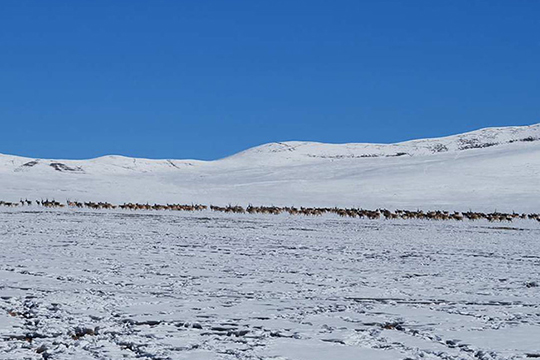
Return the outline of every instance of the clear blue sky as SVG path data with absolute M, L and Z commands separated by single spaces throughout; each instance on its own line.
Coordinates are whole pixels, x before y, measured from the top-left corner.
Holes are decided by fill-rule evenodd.
M 540 122 L 540 2 L 532 0 L 351 1 L 279 1 L 189 0 L 43 1 L 7 0 L 0 2 L 0 153 L 49 158 L 88 158 L 108 154 L 156 158 L 183 158 L 216 159 L 265 142 L 295 140 L 330 142 L 392 142 L 425 137 L 442 136 L 488 126 L 523 125 Z

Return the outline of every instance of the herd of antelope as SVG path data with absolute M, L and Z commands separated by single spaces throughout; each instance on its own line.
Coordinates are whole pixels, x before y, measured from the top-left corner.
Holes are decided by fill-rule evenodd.
M 104 209 L 118 209 L 116 208 L 127 210 L 166 210 L 189 211 L 198 211 L 207 209 L 207 206 L 198 204 L 185 205 L 179 204 L 170 204 L 164 205 L 156 204 L 152 205 L 148 204 L 129 203 L 125 203 L 121 205 L 116 205 L 106 202 L 80 202 L 68 200 L 65 204 L 54 200 L 35 200 L 35 202 L 26 199 L 22 201 L 22 199 L 18 202 L 10 202 L 0 201 L 0 206 L 14 207 L 23 206 L 30 206 L 35 203 L 38 206 L 49 208 L 63 208 L 67 206 L 73 208 Z
M 230 205 L 225 207 L 210 205 L 210 211 L 229 213 L 268 214 L 275 215 L 285 213 L 293 215 L 319 216 L 325 214 L 335 214 L 342 217 L 376 219 L 415 219 L 438 220 L 479 220 L 484 219 L 492 222 L 499 221 L 512 221 L 516 219 L 526 219 L 540 221 L 540 213 L 507 213 L 495 212 L 489 213 L 475 212 L 421 211 L 397 210 L 393 212 L 386 209 L 369 210 L 356 208 L 299 207 L 255 206 L 250 205 L 245 208 L 238 205 L 234 206 Z M 13 207 L 35 205 L 48 208 L 62 208 L 66 207 L 77 208 L 100 209 L 149 210 L 195 211 L 207 210 L 209 206 L 198 204 L 153 204 L 125 203 L 121 205 L 116 205 L 106 202 L 81 202 L 68 200 L 65 204 L 54 200 L 22 200 L 18 202 L 12 202 L 0 201 L 0 206 Z
M 425 212 L 421 210 L 414 211 L 404 210 L 397 210 L 393 212 L 389 210 L 385 209 L 370 210 L 354 208 L 336 208 L 338 207 L 326 208 L 312 207 L 308 208 L 302 207 L 298 208 L 294 207 L 258 206 L 249 205 L 246 209 L 240 206 L 229 206 L 225 207 L 210 206 L 210 210 L 230 213 L 269 214 L 276 214 L 287 213 L 291 215 L 306 215 L 319 216 L 325 214 L 336 214 L 342 217 L 377 219 L 383 218 L 388 219 L 416 219 L 439 220 L 455 220 L 460 221 L 465 219 L 472 220 L 477 220 L 484 219 L 490 221 L 511 221 L 515 219 L 527 219 L 540 221 L 540 214 L 533 214 L 505 213 L 495 212 L 491 213 L 473 212 L 455 212 L 451 213 L 447 211 L 431 211 Z

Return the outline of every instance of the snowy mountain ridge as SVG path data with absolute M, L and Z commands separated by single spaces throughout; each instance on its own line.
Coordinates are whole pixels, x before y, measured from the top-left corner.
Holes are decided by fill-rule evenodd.
M 22 198 L 87 201 L 180 203 L 201 203 L 218 205 L 237 204 L 364 207 L 407 208 L 492 211 L 540 211 L 540 124 L 530 126 L 491 128 L 440 138 L 415 140 L 394 144 L 326 144 L 310 142 L 289 142 L 265 144 L 222 159 L 213 161 L 140 159 L 121 156 L 107 156 L 86 160 L 62 160 L 36 159 L 0 154 L 0 200 L 17 201 Z
M 275 161 L 296 160 L 313 158 L 328 159 L 389 157 L 424 155 L 484 148 L 514 143 L 540 141 L 540 124 L 525 126 L 486 128 L 461 134 L 438 138 L 422 139 L 390 144 L 357 143 L 335 144 L 295 141 L 270 143 L 251 148 L 223 159 L 212 161 L 189 160 L 153 159 L 134 158 L 116 155 L 111 155 L 85 160 L 65 160 L 37 159 L 0 154 L 0 172 L 7 171 L 23 172 L 41 170 L 75 173 L 83 174 L 87 171 L 99 170 L 103 173 L 120 171 L 124 170 L 145 172 L 175 170 L 220 161 L 228 161 L 244 159 L 271 164 Z

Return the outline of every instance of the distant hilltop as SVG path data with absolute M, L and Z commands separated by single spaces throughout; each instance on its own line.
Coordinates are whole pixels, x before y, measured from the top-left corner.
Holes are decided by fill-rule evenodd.
M 519 142 L 527 142 L 540 141 L 540 123 L 528 126 L 486 128 L 461 134 L 437 138 L 420 139 L 391 144 L 356 143 L 340 144 L 328 144 L 324 143 L 295 141 L 287 142 L 271 143 L 252 148 L 231 157 L 250 156 L 256 156 L 267 153 L 286 154 L 294 154 L 306 157 L 329 158 L 333 159 L 346 158 L 355 158 L 378 157 L 427 155 L 439 153 L 478 149 Z

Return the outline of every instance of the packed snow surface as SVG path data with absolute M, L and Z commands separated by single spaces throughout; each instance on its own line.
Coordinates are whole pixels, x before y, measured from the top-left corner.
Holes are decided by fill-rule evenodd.
M 0 359 L 272 359 L 276 360 L 381 359 L 519 359 L 540 357 L 540 222 L 519 219 L 509 223 L 350 219 L 329 215 L 314 217 L 275 215 L 224 214 L 205 211 L 193 213 L 72 210 L 49 210 L 28 207 L 0 211 Z
M 158 203 L 253 204 L 288 206 L 338 206 L 342 207 L 430 209 L 520 212 L 537 212 L 540 201 L 540 124 L 518 127 L 490 128 L 443 138 L 417 140 L 394 144 L 325 144 L 309 142 L 290 142 L 266 144 L 223 159 L 214 161 L 137 159 L 118 156 L 109 156 L 88 160 L 57 160 L 35 159 L 0 154 L 0 200 L 11 201 L 45 199 L 87 201 Z

